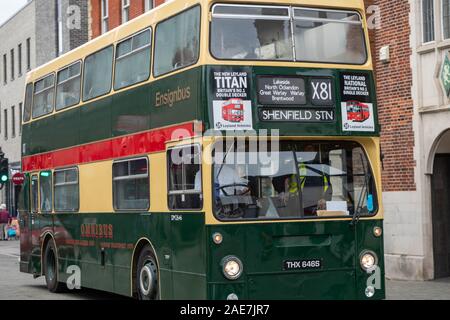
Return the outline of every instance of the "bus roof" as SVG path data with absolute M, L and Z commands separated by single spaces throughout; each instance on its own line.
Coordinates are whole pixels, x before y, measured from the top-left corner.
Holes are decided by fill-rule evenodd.
M 41 78 L 48 74 L 56 71 L 72 63 L 83 59 L 87 56 L 109 45 L 124 39 L 137 32 L 151 26 L 155 26 L 158 22 L 162 21 L 175 14 L 196 4 L 201 4 L 204 8 L 216 3 L 238 3 L 242 4 L 242 1 L 236 0 L 226 0 L 222 1 L 218 0 L 171 0 L 128 22 L 96 38 L 73 50 L 31 71 L 27 75 L 27 83 Z M 364 0 L 343 0 L 339 1 L 333 0 L 288 0 L 284 1 L 270 0 L 247 0 L 246 4 L 296 5 L 335 8 L 341 9 L 348 8 L 364 11 Z

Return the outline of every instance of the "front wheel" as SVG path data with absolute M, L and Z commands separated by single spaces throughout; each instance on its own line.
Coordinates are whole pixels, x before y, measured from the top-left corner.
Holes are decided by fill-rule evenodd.
M 137 267 L 136 280 L 136 286 L 139 300 L 159 300 L 159 287 L 158 272 L 158 268 L 155 256 L 150 246 L 148 245 L 144 247 L 139 256 Z
M 58 263 L 56 251 L 54 243 L 51 239 L 47 245 L 45 251 L 43 263 L 43 269 L 48 290 L 53 293 L 58 293 L 64 291 L 64 284 L 58 281 Z

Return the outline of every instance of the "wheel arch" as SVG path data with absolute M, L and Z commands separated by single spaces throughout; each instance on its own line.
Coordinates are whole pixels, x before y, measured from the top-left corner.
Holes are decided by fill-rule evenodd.
M 130 279 L 131 286 L 130 287 L 130 297 L 134 297 L 137 292 L 137 288 L 135 288 L 135 280 L 137 275 L 136 272 L 139 256 L 145 246 L 149 245 L 155 257 L 157 266 L 158 276 L 158 283 L 160 283 L 160 265 L 157 253 L 155 247 L 152 243 L 148 238 L 143 237 L 138 240 L 135 245 L 133 250 L 131 262 Z M 158 284 L 159 296 L 161 296 L 161 286 Z

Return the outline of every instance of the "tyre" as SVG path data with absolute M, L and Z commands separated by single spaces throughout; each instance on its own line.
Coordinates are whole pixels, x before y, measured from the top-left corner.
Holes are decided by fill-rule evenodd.
M 159 300 L 159 287 L 158 270 L 157 261 L 153 252 L 153 251 L 149 245 L 146 245 L 140 253 L 137 265 L 135 286 L 137 290 L 137 296 L 139 300 Z
M 53 293 L 58 293 L 64 291 L 65 287 L 64 288 L 64 283 L 59 282 L 58 275 L 58 261 L 54 242 L 51 239 L 47 244 L 45 251 L 43 262 L 43 269 L 48 290 Z

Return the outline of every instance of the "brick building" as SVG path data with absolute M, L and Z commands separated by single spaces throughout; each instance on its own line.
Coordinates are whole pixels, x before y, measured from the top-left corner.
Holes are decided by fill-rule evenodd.
M 90 39 L 95 38 L 104 33 L 150 10 L 156 6 L 163 4 L 166 0 L 90 0 L 90 14 L 91 20 Z
M 450 105 L 449 92 L 441 79 L 450 47 L 450 0 L 369 0 L 366 5 L 377 5 L 381 15 L 381 27 L 372 32 L 372 45 L 374 52 L 380 119 L 382 130 L 382 150 L 384 154 L 383 185 L 383 195 L 385 210 L 385 235 L 386 275 L 391 278 L 424 280 L 450 276 L 450 184 L 447 178 L 450 174 Z M 389 53 L 389 59 L 381 60 L 380 50 Z M 450 85 L 450 59 L 448 63 L 447 85 Z

